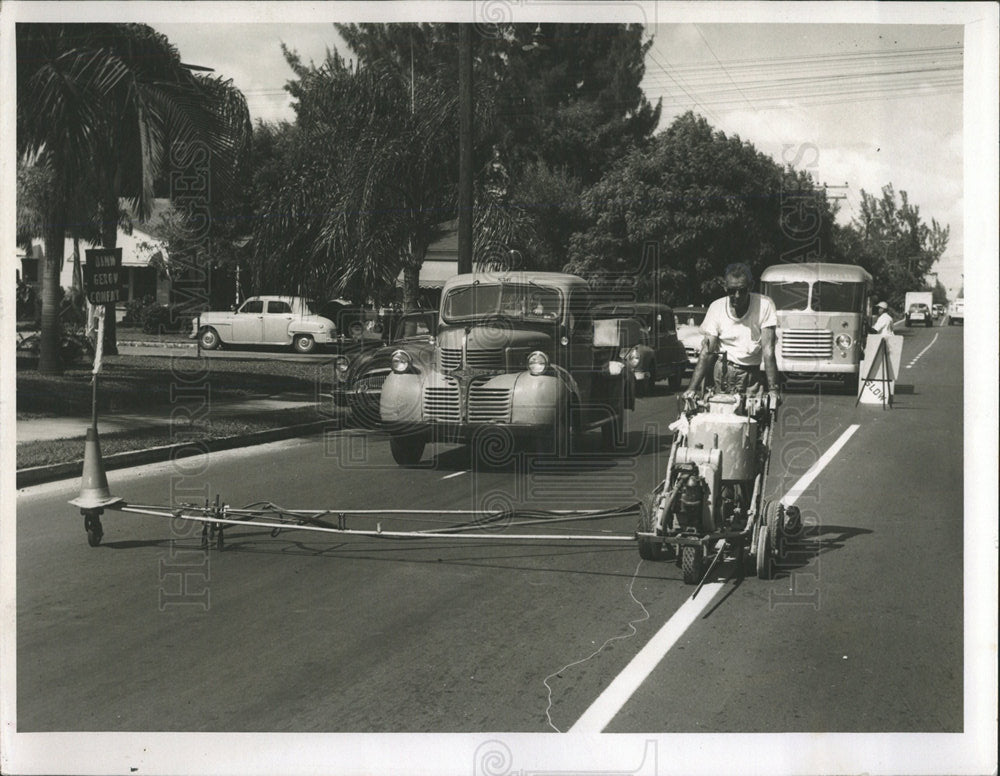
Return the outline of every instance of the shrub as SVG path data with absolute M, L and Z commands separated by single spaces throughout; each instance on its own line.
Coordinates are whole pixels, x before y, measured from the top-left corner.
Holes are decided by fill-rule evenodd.
M 189 310 L 179 305 L 162 305 L 154 303 L 143 308 L 141 315 L 141 323 L 143 332 L 149 334 L 155 334 L 184 332 L 190 330 L 193 316 Z

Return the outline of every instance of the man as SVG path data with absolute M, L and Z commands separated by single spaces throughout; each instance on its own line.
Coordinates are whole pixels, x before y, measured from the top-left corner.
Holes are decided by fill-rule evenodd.
M 764 389 L 765 382 L 773 408 L 779 406 L 778 375 L 775 351 L 777 317 L 773 301 L 767 296 L 750 292 L 752 274 L 747 264 L 739 263 L 726 267 L 725 278 L 726 297 L 714 301 L 709 307 L 701 326 L 703 337 L 700 354 L 685 397 L 690 398 L 695 395 L 695 390 L 702 382 L 713 359 L 715 384 L 720 390 L 745 392 L 752 395 Z M 715 356 L 724 352 L 725 358 Z
M 701 326 L 703 337 L 700 354 L 684 398 L 693 398 L 713 359 L 715 386 L 722 391 L 737 391 L 753 395 L 766 388 L 769 393 L 771 408 L 779 407 L 778 373 L 775 351 L 777 317 L 774 302 L 767 296 L 750 292 L 752 273 L 747 264 L 737 263 L 726 268 L 724 280 L 726 296 L 715 301 L 709 307 Z M 784 534 L 791 540 L 801 535 L 802 525 L 798 509 L 788 509 L 785 513 Z
M 876 305 L 876 309 L 879 314 L 876 320 L 872 326 L 872 333 L 878 334 L 884 336 L 890 336 L 894 334 L 892 317 L 888 313 L 888 306 L 885 301 L 881 301 Z

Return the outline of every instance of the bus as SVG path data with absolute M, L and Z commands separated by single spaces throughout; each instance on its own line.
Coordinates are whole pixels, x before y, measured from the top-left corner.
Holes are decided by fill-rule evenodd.
M 855 265 L 815 262 L 773 264 L 761 274 L 762 293 L 770 297 L 775 304 L 778 319 L 776 353 L 778 369 L 784 375 L 839 379 L 843 381 L 845 393 L 857 394 L 860 366 L 870 315 L 872 277 L 865 269 Z

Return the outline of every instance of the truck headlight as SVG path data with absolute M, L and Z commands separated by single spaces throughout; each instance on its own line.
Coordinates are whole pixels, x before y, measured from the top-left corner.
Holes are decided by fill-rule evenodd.
M 612 360 L 608 362 L 607 367 L 608 373 L 613 376 L 620 375 L 624 369 L 624 363 L 620 361 Z
M 396 350 L 391 357 L 391 367 L 394 372 L 399 373 L 404 373 L 410 369 L 412 362 L 411 356 L 405 350 Z
M 545 353 L 538 351 L 534 351 L 528 356 L 527 363 L 527 368 L 530 374 L 535 375 L 542 375 L 548 368 L 549 364 L 549 360 Z
M 345 356 L 338 356 L 334 362 L 334 367 L 336 375 L 341 378 L 345 378 L 350 366 L 350 360 Z
M 841 333 L 835 338 L 835 342 L 837 346 L 845 350 L 851 347 L 853 341 L 851 336 L 845 333 Z
M 632 368 L 636 368 L 639 366 L 641 359 L 640 355 L 637 349 L 633 347 L 628 353 L 626 358 L 629 364 Z

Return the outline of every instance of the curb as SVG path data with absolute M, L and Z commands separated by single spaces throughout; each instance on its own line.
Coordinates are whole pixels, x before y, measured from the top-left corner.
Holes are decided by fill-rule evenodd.
M 105 470 L 118 469 L 151 463 L 155 463 L 241 447 L 247 447 L 299 436 L 307 436 L 319 431 L 338 430 L 344 427 L 337 420 L 324 420 L 283 427 L 242 435 L 162 446 L 101 456 Z M 16 488 L 21 488 L 53 481 L 82 476 L 83 459 L 75 461 L 21 469 L 16 472 Z
M 164 341 L 121 340 L 118 340 L 116 345 L 130 347 L 158 347 L 188 349 L 196 349 L 196 342 L 179 342 L 170 340 Z

